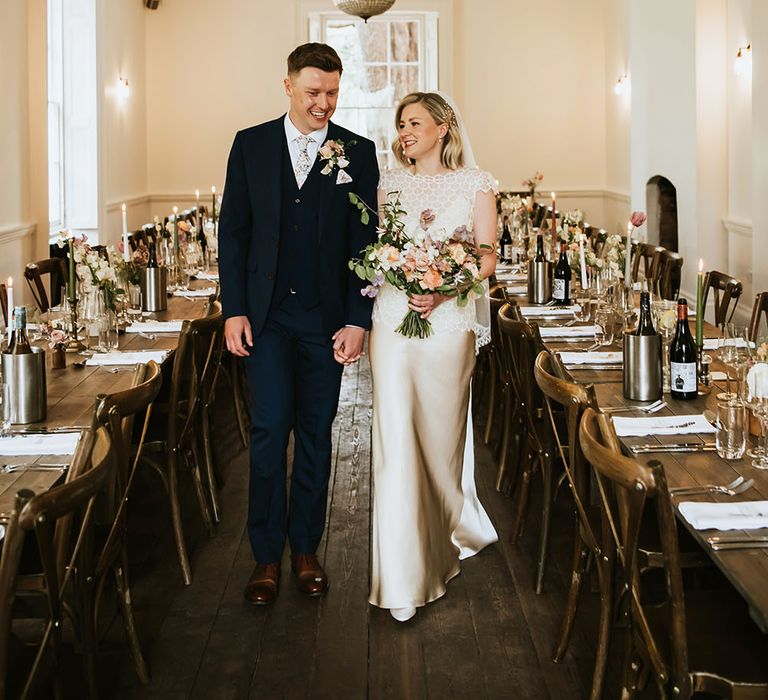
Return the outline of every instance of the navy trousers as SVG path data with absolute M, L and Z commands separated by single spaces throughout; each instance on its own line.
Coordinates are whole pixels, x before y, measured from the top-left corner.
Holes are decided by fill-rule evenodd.
M 254 340 L 254 345 L 245 361 L 251 397 L 250 474 L 248 531 L 256 562 L 267 564 L 281 561 L 287 535 L 293 553 L 315 553 L 323 533 L 331 462 L 331 428 L 337 409 L 343 367 L 333 359 L 332 339 L 324 331 L 319 306 L 307 311 L 294 295 L 290 294 L 276 307 L 271 310 L 263 330 Z M 287 498 L 287 444 L 292 429 L 294 433 L 294 449 L 290 493 Z

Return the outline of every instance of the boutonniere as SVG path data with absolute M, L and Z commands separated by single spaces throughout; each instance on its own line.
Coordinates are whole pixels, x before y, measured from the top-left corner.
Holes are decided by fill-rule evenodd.
M 356 141 L 352 141 L 347 144 L 339 140 L 328 139 L 319 150 L 320 159 L 326 162 L 320 173 L 324 175 L 331 175 L 336 167 L 338 170 L 336 184 L 345 184 L 351 182 L 352 178 L 344 170 L 349 164 L 345 151 L 345 145 L 353 145 Z

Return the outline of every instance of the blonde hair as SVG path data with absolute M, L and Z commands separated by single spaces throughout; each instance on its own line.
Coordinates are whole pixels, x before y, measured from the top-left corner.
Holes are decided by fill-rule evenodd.
M 441 162 L 444 167 L 453 170 L 463 167 L 464 163 L 463 146 L 455 114 L 453 110 L 441 96 L 435 93 L 414 92 L 407 95 L 398 104 L 395 115 L 395 127 L 398 132 L 402 114 L 405 107 L 414 104 L 422 104 L 438 126 L 444 124 L 448 125 L 448 130 L 443 139 L 441 153 Z M 413 161 L 404 155 L 400 141 L 398 137 L 392 143 L 392 150 L 398 162 L 407 167 L 412 165 Z

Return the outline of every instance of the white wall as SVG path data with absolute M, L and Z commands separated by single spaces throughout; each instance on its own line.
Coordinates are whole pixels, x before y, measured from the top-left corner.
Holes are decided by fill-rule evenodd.
M 756 204 L 765 202 L 768 191 L 768 4 L 763 0 L 753 0 L 751 10 L 751 40 L 753 47 L 752 98 L 752 202 Z M 752 216 L 753 293 L 768 290 L 768 219 L 763 216 Z M 750 305 L 754 299 L 749 298 Z

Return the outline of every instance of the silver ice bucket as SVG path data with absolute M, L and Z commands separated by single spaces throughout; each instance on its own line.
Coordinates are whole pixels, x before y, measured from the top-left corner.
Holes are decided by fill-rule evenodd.
M 529 261 L 528 272 L 528 299 L 529 303 L 538 304 L 546 304 L 552 299 L 552 267 L 549 261 L 539 262 Z
M 10 422 L 16 424 L 26 424 L 45 420 L 47 411 L 46 366 L 44 349 L 32 346 L 32 352 L 18 355 L 3 353 L 2 358 L 3 379 L 8 386 L 10 414 Z
M 625 398 L 637 401 L 656 401 L 662 397 L 663 376 L 662 351 L 662 338 L 660 334 L 641 336 L 625 333 L 623 337 L 623 393 Z
M 167 268 L 164 267 L 148 268 L 143 269 L 141 276 L 140 283 L 142 294 L 142 310 L 148 312 L 163 311 L 167 309 Z

